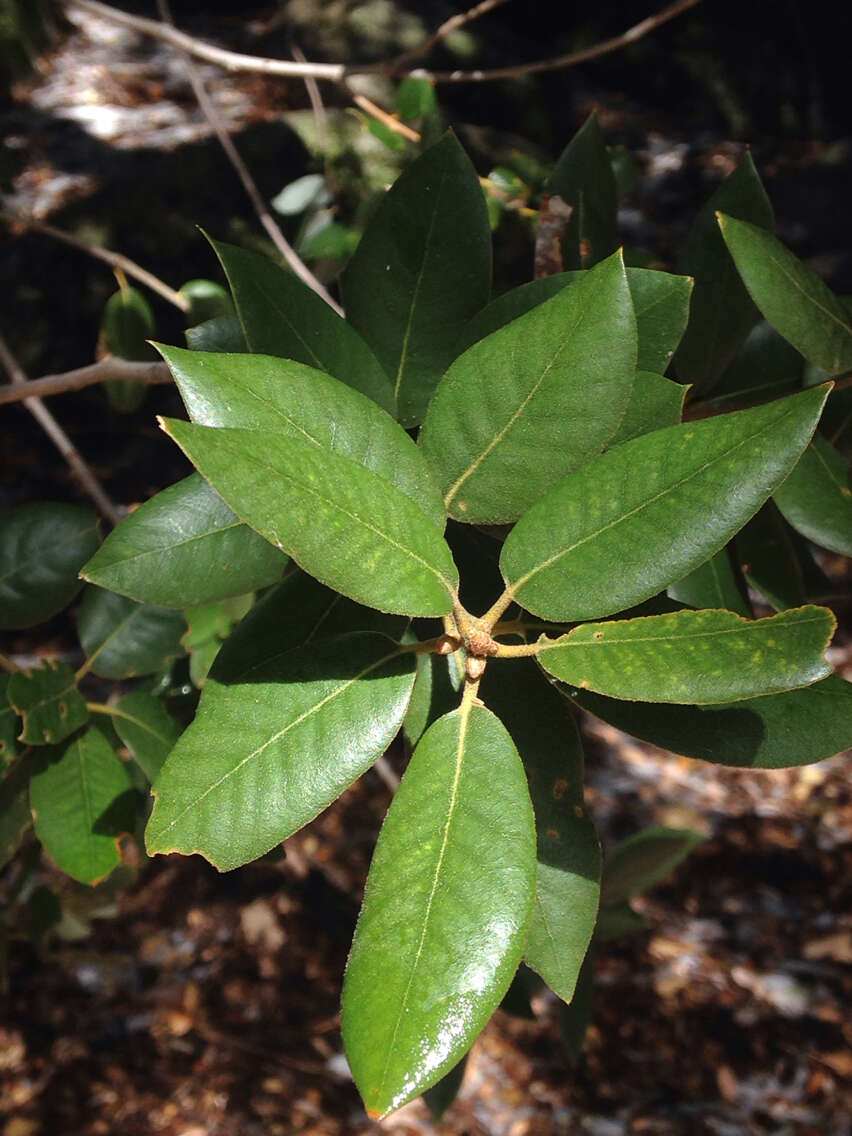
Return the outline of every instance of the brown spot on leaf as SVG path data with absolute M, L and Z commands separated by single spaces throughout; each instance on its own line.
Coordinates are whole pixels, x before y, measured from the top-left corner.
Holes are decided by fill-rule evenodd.
M 546 831 L 547 836 L 552 839 L 557 840 L 559 839 L 559 835 L 558 831 L 554 828 L 548 828 Z
M 64 718 L 67 717 L 68 710 L 67 709 L 67 705 L 64 701 L 60 701 L 58 708 L 60 717 Z
M 563 797 L 568 786 L 568 782 L 563 779 L 559 779 L 554 783 L 553 794 L 554 798 L 558 800 Z

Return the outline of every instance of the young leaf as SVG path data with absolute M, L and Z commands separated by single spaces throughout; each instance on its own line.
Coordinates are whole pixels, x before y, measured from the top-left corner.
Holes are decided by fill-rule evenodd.
M 571 268 L 589 266 L 609 256 L 618 245 L 617 224 L 617 190 L 611 163 L 598 122 L 597 115 L 593 112 L 562 153 L 544 189 L 548 195 L 557 195 L 574 208 L 565 235 L 566 265 Z
M 810 685 L 832 672 L 823 656 L 837 623 L 829 610 L 808 605 L 753 622 L 722 610 L 695 611 L 685 610 L 665 615 L 581 625 L 560 639 L 544 643 L 538 657 L 546 670 L 562 681 L 616 698 L 639 701 L 702 704 L 737 701 Z
M 673 382 L 657 374 L 640 370 L 635 377 L 629 403 L 617 431 L 607 444 L 609 449 L 647 433 L 681 423 L 684 401 L 688 388 L 681 384 Z
M 668 595 L 673 599 L 694 608 L 709 608 L 726 609 L 748 618 L 753 614 L 747 596 L 742 577 L 733 565 L 730 550 L 726 547 L 688 575 L 668 586 Z
M 817 434 L 792 472 L 774 495 L 775 502 L 786 519 L 797 531 L 815 543 L 843 555 L 852 556 L 852 480 L 847 462 L 823 437 Z
M 0 628 L 28 628 L 46 620 L 67 606 L 82 586 L 78 576 L 79 569 L 95 551 L 100 541 L 98 519 L 90 509 L 70 504 L 46 502 L 33 502 L 22 506 L 0 519 Z
M 620 701 L 584 691 L 573 690 L 571 697 L 585 709 L 627 733 L 675 753 L 726 766 L 765 769 L 787 768 L 815 763 L 852 747 L 852 685 L 837 676 L 830 676 L 806 688 L 732 704 L 703 707 L 654 704 Z
M 452 359 L 460 328 L 488 301 L 491 284 L 491 238 L 483 195 L 473 166 L 454 135 L 449 133 L 412 163 L 381 200 L 342 278 L 348 320 L 370 345 L 392 381 L 400 421 L 406 428 L 420 423 L 440 377 Z
M 249 347 L 252 352 L 294 360 L 325 372 L 374 401 L 391 414 L 395 410 L 391 382 L 373 353 L 358 333 L 323 300 L 288 270 L 255 252 L 209 238 L 227 275 Z
M 143 691 L 138 691 L 121 698 L 113 708 L 112 722 L 120 739 L 131 751 L 136 762 L 150 782 L 154 781 L 167 757 L 176 743 L 181 732 L 177 723 L 166 710 L 161 700 Z
M 719 232 L 715 215 L 720 210 L 768 230 L 775 228 L 772 208 L 750 154 L 746 154 L 739 166 L 718 188 L 700 211 L 691 229 L 678 265 L 680 271 L 694 277 L 695 281 L 689 324 L 675 356 L 675 364 L 679 377 L 702 391 L 711 387 L 730 363 L 758 318 L 758 312 L 745 289 Z
M 318 814 L 377 760 L 399 729 L 414 680 L 414 655 L 401 653 L 391 641 L 375 633 L 337 637 L 291 651 L 252 670 L 230 685 L 207 679 L 196 718 L 170 754 L 156 781 L 154 809 L 145 835 L 149 853 L 178 851 L 201 854 L 222 871 L 229 870 L 263 855 Z
M 350 459 L 321 449 L 314 443 L 264 431 L 203 427 L 166 419 L 162 425 L 238 515 L 325 584 L 362 603 L 387 611 L 435 617 L 450 612 L 458 577 L 449 549 L 432 520 L 409 498 L 382 477 Z
M 182 613 L 149 605 L 140 605 L 127 598 L 91 585 L 85 592 L 80 608 L 78 630 L 81 644 L 88 658 L 86 668 L 105 678 L 127 678 L 154 673 L 171 660 L 185 654 L 180 639 L 187 627 Z
M 570 1002 L 595 927 L 600 889 L 601 853 L 595 828 L 585 811 L 583 792 L 583 754 L 578 730 L 560 695 L 545 679 L 532 659 L 491 660 L 481 686 L 482 696 L 504 722 L 522 758 L 527 773 L 536 822 L 537 838 L 536 896 L 524 958 L 527 965 L 537 972 L 560 998 Z
M 198 354 L 174 348 L 160 348 L 174 375 L 192 420 L 199 425 L 265 430 L 315 443 L 319 447 L 345 456 L 374 471 L 406 494 L 443 530 L 445 519 L 443 501 L 435 478 L 411 438 L 392 418 L 365 397 L 323 373 L 294 362 L 269 357 Z
M 23 719 L 23 729 L 19 740 L 32 745 L 46 745 L 59 743 L 78 729 L 89 719 L 85 700 L 77 689 L 74 672 L 66 663 L 48 660 L 43 665 L 27 672 L 19 671 L 10 676 L 7 691 L 9 702 Z
M 50 856 L 63 871 L 79 882 L 92 885 L 98 882 L 120 863 L 117 838 L 126 828 L 122 797 L 131 790 L 131 782 L 126 769 L 99 730 L 91 728 L 51 754 L 42 768 L 33 775 L 30 784 L 30 800 L 36 833 Z
M 562 621 L 592 619 L 619 612 L 650 597 L 694 569 L 723 547 L 787 476 L 810 439 L 827 396 L 826 388 L 815 388 L 768 405 L 653 432 L 616 447 L 563 480 L 518 522 L 502 547 L 501 568 L 512 595 L 523 607 L 547 620 Z
M 616 430 L 629 402 L 636 362 L 636 326 L 621 254 L 616 254 L 545 303 L 473 346 L 451 366 L 430 403 L 419 442 L 440 479 L 446 509 L 454 518 L 472 523 L 502 523 L 516 520 L 544 492 L 599 451 Z
M 706 834 L 696 831 L 659 826 L 643 830 L 621 842 L 606 856 L 601 887 L 601 905 L 608 907 L 615 906 L 652 887 L 666 878 L 695 847 L 707 839 Z
M 287 557 L 244 523 L 200 475 L 194 474 L 160 492 L 133 512 L 107 537 L 92 559 L 83 566 L 80 574 L 90 582 L 143 603 L 180 609 L 256 590 L 279 580 L 287 564 Z
M 487 709 L 467 703 L 434 724 L 420 742 L 386 818 L 373 858 L 364 902 L 346 972 L 342 1005 L 342 1029 L 349 1065 L 371 1116 L 381 1116 L 401 1106 L 435 1083 L 462 1057 L 508 988 L 521 957 L 533 899 L 535 871 L 535 823 L 521 763 L 506 729 Z
M 831 375 L 852 369 L 852 319 L 847 308 L 822 281 L 771 234 L 747 222 L 725 214 L 725 209 L 717 215 L 721 233 L 748 291 L 768 322 L 806 358 Z

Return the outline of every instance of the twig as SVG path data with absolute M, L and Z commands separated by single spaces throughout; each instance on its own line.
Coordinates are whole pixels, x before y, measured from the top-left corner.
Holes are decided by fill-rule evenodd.
M 442 40 L 454 32 L 507 2 L 507 0 L 483 0 L 465 12 L 458 13 L 444 21 L 431 35 L 415 48 L 401 54 L 388 65 L 392 73 L 406 68 L 416 59 L 425 56 Z
M 406 139 L 415 143 L 420 143 L 421 135 L 415 130 L 407 125 L 362 94 L 358 94 L 348 91 L 352 101 L 369 115 Z
M 380 74 L 396 77 L 407 72 L 396 71 L 393 60 L 370 64 L 327 64 L 276 59 L 233 52 L 201 41 L 163 23 L 132 15 L 95 0 L 64 0 L 65 3 L 175 46 L 191 55 L 216 64 L 228 70 L 304 79 L 308 77 L 339 83 L 354 74 Z M 572 53 L 548 59 L 488 70 L 436 72 L 415 68 L 410 73 L 441 83 L 464 83 L 516 78 L 552 70 L 565 69 L 615 51 L 636 41 L 697 4 L 702 0 L 677 0 L 673 4 L 635 24 L 619 35 Z
M 114 357 L 108 357 L 96 363 L 64 373 L 46 376 L 35 380 L 29 380 L 26 387 L 16 384 L 0 388 L 0 405 L 22 401 L 30 397 L 47 397 L 112 380 L 128 380 L 149 384 L 166 383 L 172 381 L 171 373 L 165 363 L 159 361 L 147 362 L 133 362 Z
M 343 311 L 324 286 L 303 262 L 286 238 L 269 211 L 251 174 L 240 156 L 207 91 L 205 85 L 192 60 L 191 53 L 181 49 L 188 76 L 200 108 L 217 138 L 243 186 L 259 220 L 277 249 L 297 276 L 341 316 Z M 166 26 L 174 30 L 168 0 L 158 0 L 158 7 Z
M 327 118 L 324 104 L 315 77 L 306 75 L 304 81 L 316 123 L 318 148 L 326 162 L 328 157 L 327 132 Z M 299 45 L 291 44 L 291 52 L 295 60 L 303 64 L 308 63 Z
M 24 399 L 24 404 L 66 460 L 72 472 L 103 514 L 114 526 L 122 519 L 120 513 L 107 494 L 96 476 L 84 460 L 70 439 L 40 399 L 31 396 Z M 14 385 L 21 386 L 30 384 L 27 376 L 1 336 L 0 337 L 0 359 Z
M 170 287 L 147 270 L 143 268 L 127 257 L 98 245 L 89 243 L 65 231 L 35 219 L 2 211 L 0 215 L 11 225 L 17 225 L 49 236 L 123 271 L 130 276 L 154 291 L 183 312 L 189 311 L 190 302 L 188 298 Z

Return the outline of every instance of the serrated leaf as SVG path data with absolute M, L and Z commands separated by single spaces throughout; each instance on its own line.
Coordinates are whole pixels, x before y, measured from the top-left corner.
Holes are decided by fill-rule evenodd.
M 699 704 L 723 703 L 767 695 L 808 685 L 832 673 L 823 656 L 837 623 L 829 609 L 806 606 L 753 622 L 724 610 L 693 611 L 689 610 L 637 619 L 584 624 L 557 640 L 544 642 L 538 657 L 545 670 L 575 687 L 629 700 Z
M 605 907 L 613 907 L 652 887 L 666 878 L 695 847 L 707 839 L 706 834 L 691 830 L 658 826 L 643 830 L 620 842 L 606 857 L 601 887 L 601 904 Z
M 759 317 L 757 309 L 747 293 L 718 229 L 715 214 L 720 210 L 768 230 L 775 228 L 772 208 L 749 153 L 738 166 L 721 184 L 701 209 L 688 235 L 678 266 L 679 270 L 694 277 L 695 283 L 688 326 L 674 360 L 679 377 L 702 391 L 711 387 L 729 365 Z
M 688 575 L 670 585 L 667 590 L 670 598 L 693 608 L 719 608 L 729 610 L 746 617 L 753 615 L 747 596 L 742 578 L 733 565 L 730 550 L 724 548 Z
M 440 377 L 452 359 L 460 329 L 488 300 L 491 283 L 491 239 L 485 203 L 474 167 L 453 134 L 448 133 L 410 165 L 381 200 L 342 278 L 347 319 L 370 345 L 392 382 L 400 422 L 407 428 L 420 423 Z
M 131 791 L 131 782 L 126 769 L 98 729 L 89 729 L 50 754 L 44 766 L 31 777 L 30 800 L 36 833 L 50 856 L 65 873 L 84 884 L 96 884 L 121 862 L 116 838 L 126 829 L 122 797 Z
M 651 372 L 639 371 L 635 377 L 628 405 L 617 431 L 607 444 L 609 449 L 647 433 L 680 423 L 682 415 L 684 401 L 688 388 Z
M 181 733 L 179 725 L 166 710 L 162 700 L 141 690 L 122 697 L 113 707 L 111 720 L 120 739 L 131 751 L 136 762 L 150 782 L 154 781 Z
M 141 605 L 125 597 L 91 585 L 86 590 L 80 608 L 77 628 L 81 644 L 87 656 L 87 669 L 104 678 L 131 678 L 156 672 L 170 661 L 185 654 L 180 639 L 187 626 L 182 613 L 151 605 Z
M 250 671 L 230 685 L 207 679 L 196 718 L 166 760 L 155 786 L 155 805 L 146 833 L 148 852 L 199 852 L 221 870 L 228 870 L 261 856 L 312 819 L 377 760 L 399 729 L 414 679 L 414 658 L 381 635 L 360 634 L 335 638 L 293 650 Z
M 468 350 L 449 369 L 430 404 L 419 442 L 440 480 L 446 510 L 456 519 L 474 523 L 503 523 L 515 520 L 544 492 L 599 451 L 616 430 L 629 402 L 636 365 L 636 326 L 621 254 L 615 254 L 573 285 Z
M 193 353 L 161 346 L 162 353 L 171 368 L 193 422 L 205 426 L 267 430 L 314 443 L 317 447 L 342 455 L 374 471 L 412 499 L 443 531 L 446 515 L 436 479 L 411 438 L 392 418 L 367 398 L 324 373 L 298 363 L 265 356 L 234 356 Z
M 563 1001 L 570 1001 L 594 931 L 600 891 L 601 853 L 595 827 L 585 811 L 583 792 L 583 752 L 577 728 L 560 695 L 549 685 L 532 659 L 514 659 L 489 661 L 481 688 L 481 696 L 506 725 L 525 765 L 535 816 L 537 835 L 536 895 L 524 960 Z
M 817 434 L 790 475 L 775 493 L 774 499 L 785 519 L 801 534 L 817 544 L 846 556 L 852 556 L 852 476 L 847 462 L 823 437 Z
M 626 609 L 650 597 L 694 569 L 723 547 L 776 489 L 791 470 L 812 435 L 827 394 L 826 388 L 816 388 L 768 405 L 653 432 L 616 447 L 564 479 L 518 522 L 504 544 L 500 565 L 512 596 L 526 609 L 548 620 L 563 621 L 599 618 Z
M 320 449 L 316 444 L 264 431 L 201 427 L 173 420 L 163 420 L 164 428 L 241 518 L 292 557 L 320 581 L 355 600 L 385 611 L 437 617 L 450 611 L 459 578 L 448 547 L 432 520 L 407 496 L 377 474 L 346 457 Z
M 830 676 L 804 689 L 730 704 L 703 707 L 624 702 L 583 691 L 573 691 L 570 696 L 585 709 L 627 733 L 672 752 L 726 766 L 765 769 L 787 768 L 815 763 L 852 747 L 852 686 L 839 677 Z
M 260 254 L 209 238 L 227 275 L 249 347 L 252 352 L 294 360 L 331 375 L 393 413 L 395 405 L 390 381 L 373 353 L 358 333 L 323 300 L 289 271 Z
M 437 1082 L 462 1057 L 508 988 L 521 957 L 533 899 L 535 864 L 534 822 L 522 766 L 511 739 L 497 718 L 484 708 L 467 704 L 433 724 L 420 742 L 389 810 L 374 854 L 364 902 L 347 967 L 342 1002 L 342 1028 L 347 1058 L 370 1115 L 377 1116 L 393 1111 Z
M 749 293 L 768 322 L 806 358 L 831 375 L 852 369 L 852 321 L 847 307 L 820 279 L 771 234 L 745 220 L 725 215 L 727 211 L 721 205 L 718 220 L 724 240 Z
M 8 684 L 10 676 L 6 674 L 0 674 L 0 770 L 17 756 L 20 748 L 18 741 L 20 730 L 17 714 L 8 699 Z
M 14 673 L 9 678 L 7 694 L 10 703 L 23 719 L 23 728 L 19 739 L 27 744 L 46 745 L 59 743 L 86 723 L 88 716 L 85 700 L 76 688 L 75 673 L 67 664 L 47 659 L 40 667 Z
M 34 502 L 22 506 L 0 519 L 0 628 L 28 628 L 46 620 L 68 605 L 82 586 L 78 576 L 79 569 L 96 550 L 100 541 L 98 519 L 92 511 L 77 505 L 47 502 Z
M 544 188 L 548 195 L 558 195 L 573 208 L 573 214 L 568 223 L 565 235 L 566 265 L 571 268 L 591 265 L 610 255 L 618 244 L 617 219 L 617 191 L 613 170 L 596 115 L 594 111 L 563 151 Z
M 206 603 L 259 589 L 279 580 L 287 564 L 287 557 L 239 519 L 233 511 L 199 474 L 194 474 L 155 495 L 122 521 L 80 571 L 88 581 L 143 603 L 179 608 Z

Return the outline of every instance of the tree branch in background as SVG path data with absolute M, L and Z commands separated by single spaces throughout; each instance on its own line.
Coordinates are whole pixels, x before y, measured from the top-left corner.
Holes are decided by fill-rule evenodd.
M 64 373 L 46 376 L 35 380 L 28 380 L 25 387 L 18 383 L 0 388 L 0 405 L 18 402 L 31 397 L 41 398 L 76 390 L 108 381 L 132 381 L 147 384 L 164 384 L 172 381 L 172 375 L 164 362 L 134 362 L 114 357 L 109 357 L 90 365 Z
M 97 477 L 82 457 L 70 439 L 41 400 L 28 394 L 24 399 L 24 404 L 65 459 L 72 472 L 104 517 L 115 526 L 122 519 L 119 511 L 107 494 Z M 0 361 L 8 373 L 12 384 L 21 387 L 29 387 L 28 377 L 1 336 L 0 338 Z
M 413 61 L 426 55 L 442 40 L 451 34 L 498 7 L 507 2 L 507 0 L 483 0 L 465 12 L 458 13 L 445 21 L 425 40 L 417 47 L 401 54 L 389 63 L 388 68 L 392 74 L 408 68 Z
M 348 86 L 344 85 L 352 102 L 371 117 L 380 122 L 396 133 L 410 141 L 417 143 L 421 141 L 421 135 L 416 131 L 401 121 L 395 116 L 382 108 L 364 95 L 355 93 L 349 90 Z

